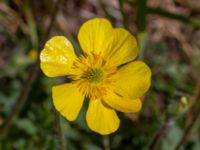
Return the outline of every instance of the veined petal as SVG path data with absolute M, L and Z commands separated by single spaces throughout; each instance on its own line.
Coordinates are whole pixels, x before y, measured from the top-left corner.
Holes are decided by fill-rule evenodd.
M 140 111 L 141 107 L 142 107 L 142 103 L 140 99 L 135 99 L 133 100 L 128 97 L 124 97 L 116 94 L 117 93 L 111 92 L 109 92 L 103 99 L 104 102 L 111 107 L 119 111 L 124 112 L 136 112 Z
M 103 135 L 106 135 L 114 132 L 118 129 L 120 122 L 120 121 L 116 113 L 113 109 L 107 107 L 102 104 L 101 100 L 90 100 L 89 107 L 87 111 L 86 117 L 87 123 L 90 129 L 94 131 Z
M 83 103 L 84 99 L 84 97 L 73 84 L 69 83 L 61 85 L 55 86 L 54 86 L 52 90 L 53 100 L 54 105 L 57 111 L 61 113 L 60 114 L 69 120 L 72 121 L 76 119 L 79 113 Z
M 149 68 L 144 62 L 140 61 L 135 61 L 130 63 L 129 63 L 121 67 L 118 71 L 119 74 L 116 85 L 116 92 L 123 96 L 127 96 L 126 95 L 132 99 L 136 99 L 140 97 L 149 89 L 151 81 L 151 71 Z
M 112 35 L 112 33 L 113 29 L 111 24 L 108 20 L 101 18 L 94 18 L 96 19 L 92 19 L 84 23 L 81 27 L 78 34 L 78 39 L 82 48 L 82 49 L 84 52 L 90 54 L 88 53 L 94 52 L 97 54 L 101 52 L 105 51 L 108 46 L 109 42 L 108 42 Z
M 41 62 L 40 64 L 41 68 L 45 75 L 49 76 L 50 77 L 60 76 L 67 75 L 69 72 L 71 68 L 72 64 L 76 57 L 73 47 L 69 40 L 67 39 L 63 36 L 56 36 L 52 38 L 45 44 L 45 45 L 44 49 L 41 51 L 40 58 Z
M 122 28 L 115 28 L 113 34 L 112 33 L 113 39 L 112 43 L 109 48 L 109 49 L 106 50 L 104 56 L 109 60 L 109 64 L 112 66 L 118 66 L 122 64 L 126 63 L 132 60 L 136 57 L 138 53 L 138 49 L 136 40 L 134 36 L 126 30 Z

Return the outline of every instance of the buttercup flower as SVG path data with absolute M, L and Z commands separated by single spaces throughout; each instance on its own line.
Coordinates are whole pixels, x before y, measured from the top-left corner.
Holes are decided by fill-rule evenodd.
M 76 120 L 84 101 L 85 96 L 90 98 L 86 118 L 87 123 L 90 129 L 103 135 L 110 134 L 118 129 L 120 121 L 116 113 L 116 110 L 123 112 L 136 112 L 140 111 L 142 104 L 140 98 L 148 89 L 150 85 L 151 72 L 148 66 L 143 61 L 133 61 L 138 53 L 137 44 L 135 38 L 127 30 L 120 28 L 113 28 L 108 20 L 101 18 L 96 18 L 90 20 L 83 24 L 78 33 L 78 39 L 84 54 L 78 57 L 75 53 L 72 45 L 68 39 L 63 36 L 56 36 L 50 39 L 46 44 L 40 55 L 41 63 L 41 68 L 45 75 L 50 77 L 63 76 L 67 76 L 71 78 L 73 82 L 55 86 L 52 88 L 53 102 L 58 112 L 63 116 L 71 121 Z

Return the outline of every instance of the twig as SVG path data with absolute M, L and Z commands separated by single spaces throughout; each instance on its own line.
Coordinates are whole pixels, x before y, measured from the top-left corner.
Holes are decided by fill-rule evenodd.
M 165 134 L 168 129 L 172 124 L 172 119 L 167 119 L 167 120 L 161 127 L 155 135 L 149 147 L 149 150 L 153 150 L 157 147 L 156 146 L 158 143 L 162 138 Z
M 8 116 L 6 121 L 3 124 L 0 129 L 1 137 L 2 138 L 6 137 L 8 133 L 9 132 L 14 120 L 16 119 L 23 108 L 26 102 L 30 92 L 32 86 L 34 81 L 36 78 L 38 74 L 39 66 L 39 56 L 37 60 L 37 61 L 32 67 L 29 73 L 27 78 L 24 82 L 24 84 L 22 88 L 21 92 L 14 105 L 13 106 L 12 110 Z M 51 31 L 56 17 L 57 11 L 58 13 L 59 7 L 60 5 L 62 0 L 57 0 L 53 11 L 52 13 L 51 20 L 43 37 L 38 48 L 39 53 L 40 52 L 42 47 L 50 34 Z
M 198 119 L 200 115 L 200 105 L 197 111 L 197 112 L 189 123 L 184 131 L 183 135 L 182 136 L 175 149 L 175 150 L 179 150 L 183 144 L 184 144 L 188 137 L 190 133 L 190 132 Z M 197 99 L 200 94 L 200 79 L 197 83 L 197 84 L 194 90 L 194 94 L 193 99 Z M 194 104 L 192 104 L 193 106 L 191 107 L 190 108 L 190 113 L 191 111 L 194 107 Z M 197 102 L 197 100 L 193 100 L 193 101 Z
M 61 128 L 60 121 L 60 117 L 57 111 L 55 110 L 54 109 L 55 119 L 55 135 L 57 140 L 58 146 L 59 144 L 59 149 L 61 150 L 65 150 L 63 142 L 63 140 Z
M 184 144 L 187 139 L 188 135 L 189 135 L 191 130 L 198 119 L 200 115 L 200 109 L 199 107 L 198 111 L 194 117 L 191 123 L 185 130 L 183 135 L 181 139 L 177 145 L 175 149 L 175 150 L 179 150 L 183 144 Z

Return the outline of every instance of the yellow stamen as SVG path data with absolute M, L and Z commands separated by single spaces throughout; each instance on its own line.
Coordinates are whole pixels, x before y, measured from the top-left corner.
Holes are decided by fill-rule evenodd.
M 100 98 L 107 93 L 108 89 L 112 89 L 114 86 L 117 73 L 116 68 L 110 68 L 105 59 L 99 53 L 99 55 L 92 53 L 91 55 L 87 55 L 79 57 L 73 64 L 71 76 L 74 81 L 73 82 L 77 87 L 82 94 L 88 96 L 92 99 L 98 99 Z

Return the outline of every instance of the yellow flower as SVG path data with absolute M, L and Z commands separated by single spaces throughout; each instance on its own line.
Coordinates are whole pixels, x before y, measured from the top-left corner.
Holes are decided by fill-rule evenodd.
M 60 113 L 64 117 L 71 121 L 76 120 L 84 101 L 84 97 L 87 96 L 90 98 L 89 105 L 86 115 L 86 120 L 90 129 L 103 135 L 110 134 L 118 129 L 120 122 L 115 110 L 123 112 L 136 112 L 140 111 L 142 104 L 140 98 L 148 89 L 150 85 L 151 72 L 148 66 L 143 61 L 133 61 L 137 55 L 138 52 L 136 40 L 129 32 L 121 28 L 113 28 L 108 20 L 101 18 L 96 18 L 88 21 L 82 25 L 78 34 L 78 39 L 84 54 L 79 57 L 76 56 L 72 45 L 64 36 L 56 36 L 50 39 L 46 44 L 40 55 L 41 63 L 41 68 L 46 75 L 50 77 L 63 76 L 69 75 L 73 82 L 60 85 L 54 86 L 52 90 L 53 100 L 55 107 Z

